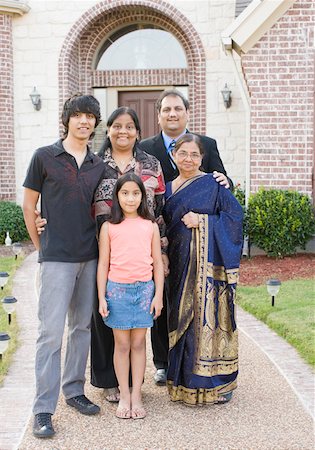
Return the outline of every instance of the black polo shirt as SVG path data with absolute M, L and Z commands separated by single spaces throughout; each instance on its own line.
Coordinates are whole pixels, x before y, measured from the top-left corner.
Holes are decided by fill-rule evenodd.
M 93 204 L 94 194 L 97 187 L 104 175 L 104 162 L 89 150 L 79 170 L 75 158 L 65 151 L 61 139 L 55 144 L 37 149 L 31 160 L 23 186 L 41 193 L 41 211 L 42 217 L 47 219 L 45 230 L 40 237 L 41 248 L 39 252 L 39 262 L 46 261 L 71 262 L 82 262 L 97 258 L 98 252 Z

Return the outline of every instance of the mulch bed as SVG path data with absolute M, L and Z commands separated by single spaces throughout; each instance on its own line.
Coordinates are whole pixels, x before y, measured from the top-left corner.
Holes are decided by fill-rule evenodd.
M 240 275 L 240 285 L 258 285 L 265 284 L 266 281 L 271 278 L 277 278 L 283 281 L 299 278 L 315 278 L 315 254 L 296 254 L 298 255 L 288 256 L 282 259 L 278 259 L 265 256 L 255 256 L 249 259 L 243 258 L 241 262 Z M 36 250 L 31 242 L 22 242 L 23 252 L 26 256 Z M 12 248 L 4 245 L 0 245 L 0 257 L 8 256 L 12 256 Z
M 315 254 L 296 254 L 298 255 L 288 256 L 282 259 L 278 259 L 265 256 L 258 256 L 248 259 L 242 259 L 240 271 L 240 285 L 258 285 L 265 284 L 268 279 L 273 278 L 277 278 L 281 281 L 300 278 L 315 278 Z
M 35 251 L 35 248 L 31 241 L 27 242 L 23 242 L 22 245 L 22 251 L 25 256 L 27 256 L 34 251 Z M 11 246 L 0 245 L 0 257 L 8 257 L 13 256 L 13 254 Z

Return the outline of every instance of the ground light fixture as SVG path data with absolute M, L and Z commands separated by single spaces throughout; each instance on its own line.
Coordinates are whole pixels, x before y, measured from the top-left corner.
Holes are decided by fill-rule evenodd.
M 8 283 L 7 282 L 9 277 L 9 274 L 6 272 L 0 272 L 0 286 L 3 291 L 4 286 Z
M 10 340 L 10 336 L 6 333 L 4 332 L 0 332 L 0 362 L 2 359 L 2 354 L 7 350 L 9 341 Z
M 8 322 L 10 326 L 11 320 L 11 314 L 15 311 L 17 300 L 16 298 L 12 296 L 9 296 L 2 299 L 2 304 L 3 308 L 8 315 Z
M 266 281 L 267 289 L 268 292 L 270 296 L 271 294 L 272 300 L 271 305 L 274 306 L 275 302 L 275 297 L 278 293 L 281 285 L 281 281 L 277 279 L 270 279 Z
M 21 243 L 17 242 L 16 242 L 12 244 L 12 251 L 15 256 L 15 260 L 16 260 L 18 256 L 21 252 L 22 251 L 22 247 Z

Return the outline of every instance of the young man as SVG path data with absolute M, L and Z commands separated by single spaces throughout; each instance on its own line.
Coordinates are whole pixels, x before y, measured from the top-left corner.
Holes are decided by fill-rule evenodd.
M 157 102 L 158 121 L 161 128 L 161 133 L 140 142 L 140 146 L 143 150 L 157 158 L 161 164 L 164 177 L 166 183 L 175 179 L 178 175 L 178 171 L 172 157 L 172 150 L 177 140 L 183 135 L 188 132 L 187 125 L 189 117 L 189 102 L 180 91 L 174 89 L 163 91 Z M 166 374 L 168 363 L 168 341 L 167 318 L 167 279 L 166 279 L 164 295 L 164 307 L 161 314 L 154 324 L 151 330 L 151 336 L 153 355 L 153 361 L 157 370 L 154 376 L 155 383 L 163 386 L 166 382 Z M 202 163 L 202 167 L 205 172 L 209 173 L 213 172 L 217 182 L 228 188 L 232 186 L 232 182 L 228 178 L 218 151 L 216 141 L 210 137 L 199 135 L 204 151 L 204 155 Z M 166 268 L 168 264 L 163 254 L 163 260 Z M 167 268 L 164 273 L 167 275 Z
M 36 394 L 33 410 L 35 416 L 33 430 L 35 436 L 41 438 L 52 437 L 55 433 L 51 420 L 57 404 L 61 380 L 61 348 L 66 316 L 68 316 L 68 331 L 67 346 L 62 383 L 62 388 L 67 404 L 77 409 L 80 413 L 90 415 L 98 413 L 101 409 L 84 396 L 85 372 L 90 343 L 90 324 L 92 312 L 92 304 L 96 297 L 96 269 L 98 252 L 93 213 L 93 203 L 94 193 L 104 174 L 104 165 L 101 159 L 89 150 L 88 142 L 100 120 L 100 109 L 98 101 L 92 96 L 82 95 L 75 95 L 65 102 L 62 114 L 62 121 L 65 128 L 65 138 L 50 146 L 39 148 L 32 158 L 24 183 L 25 189 L 23 207 L 25 222 L 32 241 L 39 252 L 40 272 L 40 286 L 38 311 L 39 323 L 35 369 L 36 379 Z M 41 213 L 47 220 L 44 233 L 38 236 L 35 221 L 35 209 L 41 195 Z

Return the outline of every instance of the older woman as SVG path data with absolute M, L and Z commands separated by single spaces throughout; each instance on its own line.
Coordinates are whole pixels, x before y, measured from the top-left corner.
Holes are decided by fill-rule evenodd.
M 224 403 L 230 399 L 235 388 L 238 369 L 238 349 L 237 332 L 234 314 L 235 291 L 241 254 L 242 240 L 242 208 L 232 194 L 217 183 L 211 175 L 200 171 L 203 152 L 199 136 L 187 134 L 177 141 L 173 154 L 174 159 L 179 171 L 179 177 L 166 185 L 166 202 L 163 215 L 167 226 L 168 249 L 170 264 L 169 284 L 170 288 L 169 303 L 169 336 L 170 346 L 167 384 L 171 400 L 183 402 L 190 405 L 199 405 L 211 403 Z
M 162 253 L 166 246 L 165 228 L 162 216 L 162 209 L 164 205 L 164 196 L 165 188 L 163 176 L 159 161 L 153 156 L 146 153 L 138 147 L 138 141 L 141 136 L 141 131 L 138 118 L 134 110 L 126 107 L 120 107 L 111 114 L 107 122 L 107 137 L 99 153 L 105 164 L 105 175 L 97 190 L 95 200 L 95 211 L 98 228 L 109 218 L 111 209 L 113 189 L 118 178 L 125 173 L 133 172 L 141 178 L 146 189 L 148 204 L 157 221 L 160 229 Z M 110 401 L 119 401 L 118 385 L 113 366 L 113 357 L 114 343 L 112 330 L 105 325 L 98 311 L 98 306 L 96 301 L 94 309 L 92 322 L 91 359 L 91 382 L 94 386 L 106 389 L 106 398 Z

